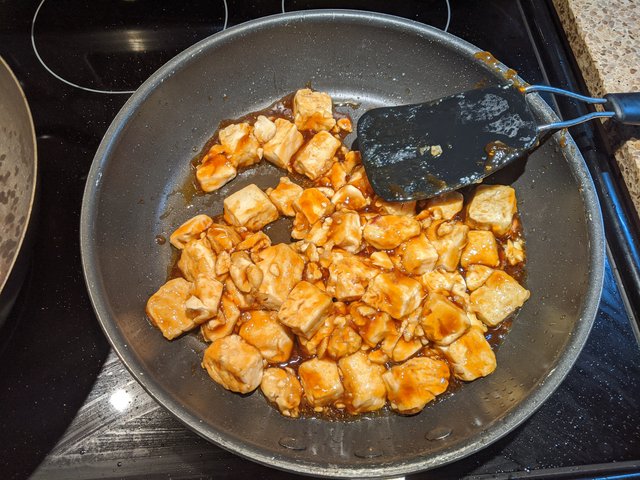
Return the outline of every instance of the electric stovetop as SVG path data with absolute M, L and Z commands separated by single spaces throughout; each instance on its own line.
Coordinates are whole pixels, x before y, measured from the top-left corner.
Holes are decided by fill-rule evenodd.
M 112 119 L 134 89 L 162 64 L 188 46 L 223 29 L 260 16 L 310 8 L 355 8 L 391 13 L 442 28 L 489 51 L 532 83 L 553 83 L 560 87 L 580 88 L 580 79 L 571 67 L 572 59 L 549 2 L 538 0 L 495 0 L 491 2 L 464 0 L 415 0 L 395 1 L 336 0 L 316 1 L 274 0 L 251 2 L 214 0 L 183 2 L 152 0 L 81 1 L 77 0 L 0 0 L 0 53 L 18 76 L 30 103 L 38 139 L 39 199 L 29 273 L 7 323 L 0 330 L 0 468 L 2 478 L 76 479 L 133 477 L 204 478 L 294 478 L 236 456 L 209 443 L 188 430 L 152 400 L 133 379 L 110 348 L 93 313 L 82 276 L 79 246 L 79 215 L 84 184 L 95 150 Z M 635 318 L 637 289 L 633 288 L 634 248 L 633 218 L 625 215 L 625 193 L 596 128 L 583 127 L 572 131 L 597 182 L 606 222 L 609 251 L 603 297 L 594 327 L 581 356 L 561 386 L 531 418 L 506 437 L 474 455 L 446 467 L 410 478 L 501 477 L 634 477 L 640 469 L 640 353 Z M 576 114 L 576 105 L 551 103 L 562 114 Z

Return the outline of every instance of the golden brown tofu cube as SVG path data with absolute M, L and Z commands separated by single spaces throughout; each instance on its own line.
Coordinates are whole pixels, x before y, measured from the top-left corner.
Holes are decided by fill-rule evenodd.
M 455 377 L 464 381 L 471 381 L 484 376 L 488 375 L 494 371 L 496 367 L 496 360 L 495 355 L 481 330 L 476 327 L 472 327 L 460 338 L 446 347 L 440 347 L 440 349 L 450 363 L 453 368 Z
M 302 257 L 292 250 L 290 246 L 285 244 L 277 244 L 261 251 L 256 254 L 259 260 L 255 264 L 262 270 L 263 276 L 263 280 L 256 295 L 260 303 L 266 308 L 274 310 L 278 310 L 289 294 L 292 289 L 302 278 L 305 263 Z
M 254 125 L 253 133 L 256 139 L 262 144 L 266 143 L 274 137 L 276 133 L 277 128 L 275 123 L 263 115 L 259 115 Z
M 366 292 L 361 299 L 368 304 L 391 315 L 394 319 L 399 319 L 414 311 L 420 305 L 423 295 L 423 291 L 420 283 L 413 279 L 403 275 L 394 272 L 392 273 L 380 273 L 370 282 Z
M 214 251 L 218 254 L 224 251 L 231 251 L 235 246 L 241 242 L 242 238 L 233 227 L 217 223 L 212 223 L 207 231 L 207 239 Z
M 367 177 L 363 165 L 359 165 L 354 167 L 348 180 L 348 184 L 356 187 L 362 192 L 365 197 L 372 198 L 374 194 L 373 189 L 370 184 Z
M 298 373 L 301 381 L 306 399 L 315 408 L 319 408 L 324 407 L 336 402 L 342 398 L 344 390 L 336 363 L 330 360 L 322 360 L 316 358 L 302 363 L 299 367 Z
M 201 275 L 196 278 L 193 285 L 192 296 L 186 300 L 185 305 L 188 316 L 192 317 L 195 325 L 199 325 L 205 321 L 217 316 L 218 308 L 224 287 L 223 284 L 216 279 Z
M 406 215 L 411 216 L 415 215 L 416 205 L 417 201 L 405 202 L 389 202 L 385 201 L 381 198 L 375 198 L 373 204 L 378 210 L 381 214 L 394 215 Z
M 502 271 L 496 269 L 481 287 L 471 293 L 470 297 L 471 307 L 481 320 L 486 324 L 490 326 L 496 326 L 504 320 L 518 308 L 521 307 L 530 296 L 530 292 L 519 284 L 513 277 Z
M 388 313 L 380 311 L 362 302 L 354 302 L 349 306 L 349 311 L 360 335 L 366 344 L 372 348 L 382 341 L 396 330 L 396 324 Z
M 339 359 L 343 357 L 354 353 L 358 351 L 362 344 L 362 339 L 358 333 L 353 328 L 348 325 L 335 328 L 329 337 L 327 348 L 327 354 L 334 359 Z
M 204 232 L 213 224 L 213 220 L 208 215 L 200 214 L 191 218 L 184 223 L 170 235 L 170 242 L 176 249 L 183 249 L 187 243 L 200 237 L 200 235 Z
M 399 251 L 403 267 L 406 272 L 413 275 L 421 275 L 434 269 L 438 259 L 438 254 L 435 248 L 423 234 L 421 234 L 407 241 L 399 247 Z
M 423 211 L 427 211 L 434 220 L 451 220 L 463 209 L 463 195 L 456 191 L 452 191 L 440 195 L 427 200 L 426 205 Z
M 341 301 L 350 301 L 358 299 L 364 294 L 369 283 L 379 272 L 377 269 L 367 264 L 363 258 L 357 256 L 346 252 L 338 251 L 332 252 L 331 263 L 329 267 L 329 278 L 327 284 L 327 291 L 336 298 Z
M 242 251 L 232 253 L 230 257 L 231 263 L 229 270 L 230 277 L 240 292 L 247 293 L 254 291 L 260 287 L 263 279 L 263 274 L 260 268 L 254 264 L 247 252 Z
M 459 272 L 449 272 L 437 269 L 419 276 L 419 280 L 428 292 L 437 292 L 447 295 L 466 291 L 466 285 L 464 279 Z
M 370 254 L 370 259 L 373 265 L 385 269 L 390 270 L 394 268 L 394 264 L 389 256 L 386 252 L 382 251 L 377 251 Z
M 333 241 L 334 245 L 352 253 L 359 252 L 362 242 L 362 227 L 359 214 L 357 212 L 349 210 L 341 210 L 331 215 L 331 223 L 329 227 L 328 239 Z
M 264 249 L 271 246 L 271 240 L 263 231 L 258 231 L 247 236 L 236 246 L 236 250 L 241 251 L 249 251 L 255 253 Z
M 462 253 L 460 261 L 461 266 L 466 267 L 472 264 L 479 264 L 491 267 L 498 267 L 500 262 L 497 243 L 495 237 L 491 231 L 477 230 L 470 230 L 467 234 L 467 243 Z
M 182 278 L 177 278 L 168 281 L 163 285 L 149 299 L 146 306 L 146 312 L 153 325 L 160 329 L 162 333 L 167 339 L 171 340 L 190 330 L 196 326 L 192 316 L 188 315 L 185 303 L 192 295 L 193 284 Z
M 379 249 L 386 250 L 395 248 L 407 240 L 420 234 L 420 224 L 415 220 L 409 217 L 401 215 L 378 215 L 369 221 L 364 228 L 363 235 L 365 240 L 371 245 Z
M 438 253 L 438 260 L 436 264 L 437 267 L 443 267 L 448 271 L 452 272 L 457 269 L 463 249 L 467 242 L 467 235 L 470 227 L 456 221 L 434 221 L 427 230 L 427 237 Z
M 473 197 L 468 206 L 466 222 L 474 228 L 493 231 L 495 235 L 503 235 L 508 232 L 517 209 L 515 190 L 509 186 L 497 185 L 482 185 L 477 188 Z
M 305 281 L 301 281 L 293 288 L 284 302 L 278 312 L 278 318 L 280 322 L 292 329 L 294 333 L 307 339 L 311 338 L 321 325 L 325 318 L 330 313 L 332 305 L 332 300 L 330 296 L 315 286 Z
M 494 269 L 483 265 L 471 265 L 466 269 L 465 276 L 465 280 L 467 287 L 470 291 L 474 291 L 483 285 L 489 277 L 493 273 Z
M 279 368 L 269 368 L 264 371 L 260 386 L 263 393 L 267 400 L 275 404 L 283 415 L 295 418 L 299 416 L 299 407 L 301 400 L 303 391 L 299 381 L 292 371 Z
M 303 192 L 303 188 L 293 182 L 287 177 L 281 177 L 279 183 L 276 188 L 267 190 L 267 193 L 271 201 L 277 208 L 282 215 L 293 217 L 296 213 L 293 207 L 294 202 L 298 199 Z
M 294 119 L 296 127 L 300 130 L 310 130 L 319 131 L 330 130 L 336 125 L 336 121 L 332 115 L 332 99 L 327 93 L 319 92 L 315 92 L 309 89 L 302 89 L 297 91 L 294 97 L 293 106 Z
M 341 143 L 338 139 L 333 136 L 328 132 L 323 131 L 318 133 L 298 151 L 294 159 L 293 167 L 297 172 L 305 175 L 312 180 L 317 179 L 326 173 L 332 166 L 334 156 Z
M 289 360 L 293 346 L 293 340 L 291 335 L 286 328 L 277 321 L 275 312 L 265 311 L 250 311 L 243 314 L 243 322 L 238 334 L 246 341 L 258 349 L 263 357 L 270 363 L 281 363 Z
M 470 328 L 470 321 L 465 312 L 460 308 L 444 296 L 437 293 L 431 292 L 428 296 L 424 304 L 421 317 L 421 323 L 426 337 L 431 341 L 439 345 L 448 345 L 465 333 Z
M 206 155 L 196 169 L 196 177 L 203 192 L 212 192 L 220 188 L 231 180 L 237 176 L 237 170 L 233 161 L 222 154 Z
M 259 143 L 253 134 L 253 128 L 247 123 L 241 123 L 237 124 L 231 124 L 219 131 L 219 137 L 220 143 L 229 157 L 236 166 L 250 166 L 260 161 L 261 157 L 258 150 L 260 146 Z
M 187 243 L 181 252 L 178 264 L 179 269 L 187 280 L 192 282 L 200 275 L 208 276 L 212 278 L 216 276 L 215 272 L 216 256 L 211 249 L 208 240 L 204 238 L 193 240 Z
M 343 209 L 360 210 L 369 204 L 369 201 L 358 188 L 352 185 L 344 185 L 337 190 L 335 194 L 331 198 L 331 202 L 335 205 L 336 209 Z
M 245 394 L 255 390 L 261 383 L 263 372 L 263 359 L 258 349 L 247 343 L 238 335 L 234 334 L 214 341 L 205 351 L 202 364 L 212 379 L 225 388 L 232 391 Z
M 334 209 L 334 207 L 331 202 L 321 191 L 316 188 L 310 188 L 304 190 L 298 198 L 293 203 L 294 210 L 304 216 L 304 218 L 310 227 L 319 220 L 332 213 Z
M 263 147 L 263 154 L 265 159 L 282 169 L 289 170 L 291 158 L 297 152 L 304 142 L 303 136 L 292 123 L 284 119 L 279 118 L 275 120 L 276 130 L 275 134 Z
M 253 232 L 261 229 L 266 225 L 278 219 L 279 215 L 277 209 L 262 190 L 254 184 L 251 184 L 225 198 L 223 203 L 224 205 L 224 217 L 227 222 L 233 225 L 245 227 Z
M 505 255 L 509 264 L 513 266 L 519 263 L 524 262 L 525 258 L 524 247 L 524 243 L 522 239 L 518 239 L 514 240 L 509 239 L 504 249 Z
M 347 173 L 342 162 L 334 162 L 324 178 L 326 179 L 326 184 L 334 189 L 335 191 L 344 186 L 346 182 Z
M 394 362 L 402 362 L 417 353 L 422 347 L 422 342 L 418 339 L 412 339 L 408 341 L 401 337 L 398 340 L 393 349 L 392 355 L 391 357 Z
M 417 413 L 423 409 L 425 405 L 447 389 L 450 374 L 449 368 L 445 362 L 434 358 L 422 357 L 416 357 L 393 367 L 383 374 L 387 395 L 391 408 L 399 413 L 408 415 Z
M 226 337 L 232 333 L 240 316 L 240 310 L 226 290 L 222 296 L 217 316 L 213 319 L 202 324 L 201 329 L 201 334 L 206 341 L 212 342 L 220 338 Z
M 368 358 L 366 354 L 362 352 L 358 352 L 339 360 L 338 364 L 342 377 L 344 389 L 344 400 L 348 411 L 353 414 L 375 411 L 380 409 L 386 404 L 386 388 L 381 375 L 385 372 L 384 366 L 372 363 Z

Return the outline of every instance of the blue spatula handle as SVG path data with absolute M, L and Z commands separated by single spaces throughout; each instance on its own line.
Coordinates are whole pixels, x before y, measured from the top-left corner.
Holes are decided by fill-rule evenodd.
M 618 93 L 614 94 L 608 94 L 603 97 L 608 101 L 602 106 L 607 110 L 615 113 L 615 119 L 621 123 L 631 125 L 640 125 L 640 93 Z

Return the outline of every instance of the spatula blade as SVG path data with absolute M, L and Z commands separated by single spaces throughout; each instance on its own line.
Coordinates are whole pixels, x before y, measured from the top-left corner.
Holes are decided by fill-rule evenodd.
M 485 177 L 527 153 L 537 142 L 536 121 L 523 94 L 511 85 L 473 90 L 421 104 L 373 109 L 365 113 L 357 122 L 358 143 L 366 173 L 376 194 L 388 201 L 405 201 L 429 198 L 480 181 Z

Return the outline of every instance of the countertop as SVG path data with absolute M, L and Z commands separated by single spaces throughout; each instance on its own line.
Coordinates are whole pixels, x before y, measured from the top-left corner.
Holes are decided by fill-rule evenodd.
M 635 0 L 608 0 L 605 7 L 600 0 L 552 0 L 556 9 L 590 94 L 600 96 L 609 93 L 640 91 L 640 4 Z M 612 125 L 607 127 L 615 157 L 636 209 L 640 214 L 640 127 L 625 127 Z

